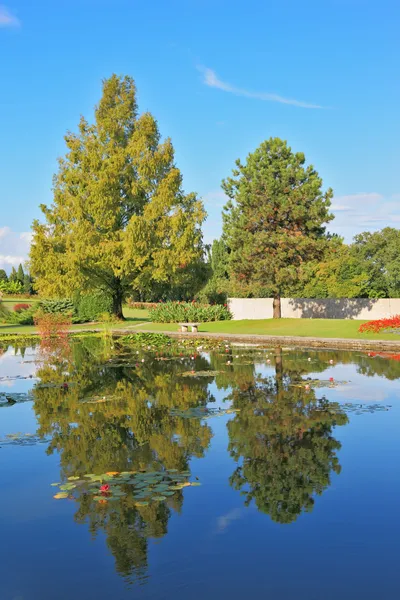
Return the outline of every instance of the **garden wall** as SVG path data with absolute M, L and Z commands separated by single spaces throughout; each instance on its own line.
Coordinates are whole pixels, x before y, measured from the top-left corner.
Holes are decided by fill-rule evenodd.
M 281 299 L 282 318 L 316 318 L 339 319 L 351 319 L 368 320 L 389 317 L 400 313 L 400 298 L 375 300 L 358 298 L 350 299 L 343 298 L 337 299 L 292 299 L 285 298 Z M 273 298 L 252 298 L 248 299 L 236 298 L 229 298 L 228 303 L 234 320 L 251 319 L 268 319 L 273 317 Z

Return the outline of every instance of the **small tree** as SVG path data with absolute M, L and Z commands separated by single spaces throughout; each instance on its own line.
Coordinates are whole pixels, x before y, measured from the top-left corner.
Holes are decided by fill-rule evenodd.
M 32 294 L 32 283 L 31 278 L 29 274 L 25 274 L 24 276 L 23 283 L 23 290 L 25 294 Z
M 230 273 L 235 283 L 248 295 L 272 295 L 274 299 L 274 317 L 278 319 L 281 315 L 281 296 L 284 290 L 296 281 L 303 265 L 322 256 L 326 241 L 325 224 L 333 218 L 329 211 L 332 189 L 322 192 L 322 180 L 312 166 L 305 166 L 304 153 L 293 153 L 287 143 L 277 138 L 271 138 L 261 144 L 259 148 L 247 157 L 246 164 L 236 161 L 237 168 L 233 170 L 233 176 L 223 181 L 222 186 L 230 200 L 224 209 L 224 235 L 230 250 Z
M 18 280 L 17 273 L 17 272 L 14 266 L 13 266 L 11 270 L 10 276 L 9 277 L 9 281 L 12 282 L 16 282 Z
M 0 269 L 0 281 L 8 282 L 8 277 L 6 271 L 4 269 Z
M 18 270 L 17 273 L 17 281 L 19 281 L 23 286 L 24 282 L 24 271 L 22 265 L 23 264 L 19 264 Z
M 46 223 L 34 222 L 31 252 L 31 272 L 35 279 L 35 287 L 45 296 L 72 296 L 76 290 L 100 290 L 112 296 L 114 316 L 123 319 L 122 306 L 124 298 L 133 290 L 147 289 L 154 283 L 167 282 L 200 258 L 203 252 L 201 226 L 205 216 L 202 204 L 194 193 L 185 194 L 182 189 L 182 176 L 174 161 L 174 150 L 169 138 L 162 142 L 156 121 L 150 113 L 138 114 L 135 83 L 130 77 L 120 78 L 114 75 L 103 83 L 103 94 L 95 113 L 95 120 L 92 125 L 82 117 L 77 134 L 68 133 L 65 138 L 68 153 L 59 162 L 59 170 L 54 179 L 54 202 L 51 207 L 41 206 Z

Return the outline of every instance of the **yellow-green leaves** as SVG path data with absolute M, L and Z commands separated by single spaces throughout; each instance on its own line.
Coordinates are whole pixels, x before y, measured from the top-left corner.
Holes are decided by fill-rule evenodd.
M 182 175 L 174 164 L 174 153 L 171 141 L 167 139 L 161 143 L 157 122 L 149 112 L 138 117 L 135 82 L 129 77 L 121 78 L 114 75 L 103 83 L 103 94 L 95 114 L 95 123 L 89 124 L 83 117 L 80 122 L 78 133 L 68 133 L 65 138 L 67 149 L 66 156 L 59 161 L 59 169 L 54 179 L 54 201 L 51 207 L 42 207 L 46 223 L 34 222 L 31 258 L 31 270 L 36 279 L 38 291 L 47 296 L 69 296 L 78 290 L 104 290 L 113 297 L 114 313 L 121 317 L 123 297 L 133 289 L 156 282 L 168 281 L 175 273 L 200 260 L 203 252 L 201 227 L 205 214 L 201 201 L 193 194 L 185 195 L 182 189 Z

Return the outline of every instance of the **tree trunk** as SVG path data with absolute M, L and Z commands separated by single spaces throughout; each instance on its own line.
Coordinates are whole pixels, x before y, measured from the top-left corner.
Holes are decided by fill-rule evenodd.
M 281 300 L 280 296 L 275 296 L 273 299 L 273 318 L 281 318 Z
M 122 290 L 118 285 L 118 288 L 114 290 L 112 301 L 113 299 L 113 304 L 112 308 L 113 316 L 120 320 L 124 320 L 123 311 L 122 312 L 123 295 Z

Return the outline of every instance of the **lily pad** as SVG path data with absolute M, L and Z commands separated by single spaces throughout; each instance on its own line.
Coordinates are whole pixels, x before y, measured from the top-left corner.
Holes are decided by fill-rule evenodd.
M 68 498 L 69 494 L 66 492 L 60 492 L 56 494 L 53 497 L 58 500 L 59 499 L 63 499 Z

